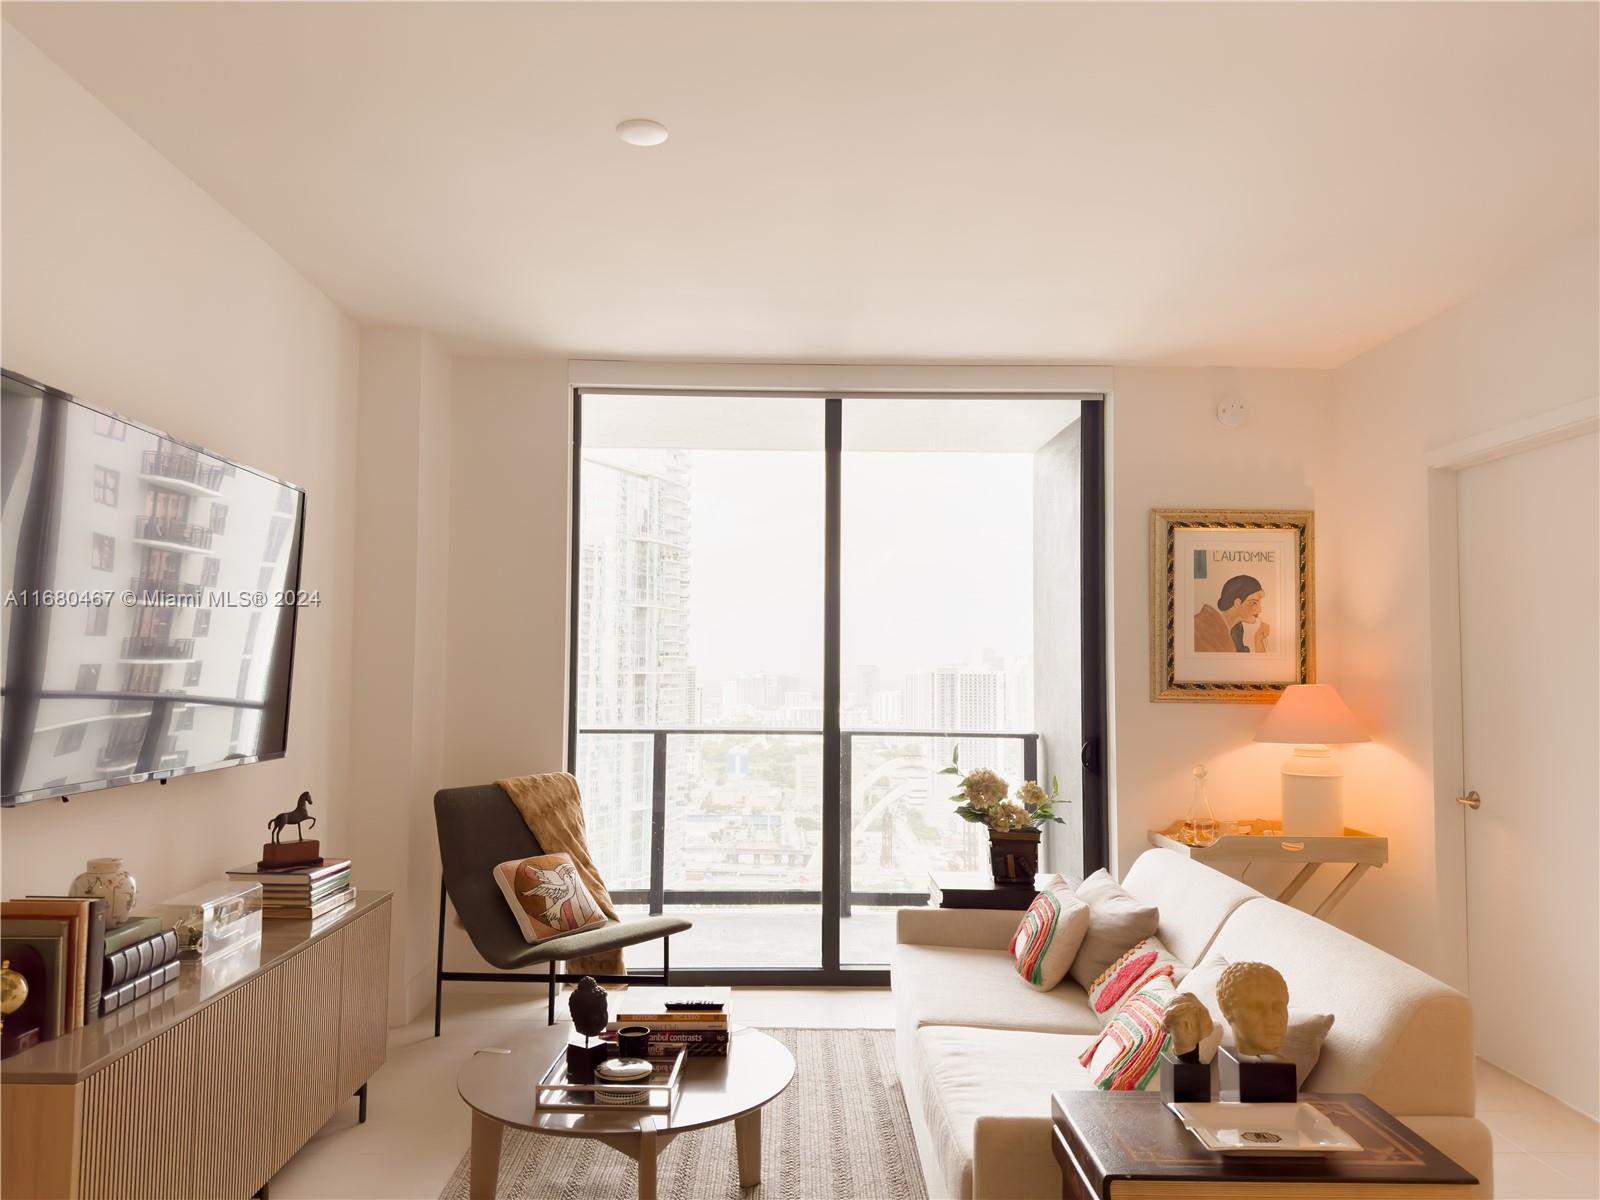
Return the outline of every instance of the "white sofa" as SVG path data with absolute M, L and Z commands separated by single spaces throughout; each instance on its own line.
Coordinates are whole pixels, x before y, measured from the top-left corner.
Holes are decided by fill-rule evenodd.
M 1051 1152 L 1050 1097 L 1054 1090 L 1092 1087 L 1077 1058 L 1103 1027 L 1070 977 L 1051 992 L 1037 992 L 1018 978 L 1007 946 L 1020 914 L 1002 911 L 906 909 L 899 913 L 892 971 L 899 1071 L 930 1196 L 955 1200 L 1060 1200 L 1062 1179 Z M 1365 1093 L 1478 1177 L 1480 1186 L 1460 1189 L 1464 1197 L 1493 1195 L 1491 1135 L 1474 1115 L 1474 1055 L 1471 1006 L 1462 994 L 1374 947 L 1175 852 L 1151 849 L 1134 862 L 1122 886 L 1160 910 L 1159 938 L 1190 968 L 1209 954 L 1268 962 L 1283 972 L 1295 1008 L 1332 1013 L 1335 1021 L 1306 1091 Z

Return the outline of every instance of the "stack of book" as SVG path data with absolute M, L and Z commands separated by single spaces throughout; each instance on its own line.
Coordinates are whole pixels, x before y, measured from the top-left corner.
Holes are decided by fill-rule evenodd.
M 106 929 L 107 903 L 99 898 L 36 896 L 0 903 L 0 955 L 27 980 L 29 991 L 23 1008 L 6 1021 L 0 1043 L 0 1053 L 12 1054 L 34 1043 L 70 1033 L 178 978 L 176 936 L 153 917 L 133 918 L 112 929 Z
M 618 1001 L 620 1010 L 607 1025 L 607 1036 L 613 1038 L 620 1027 L 642 1024 L 650 1029 L 647 1054 L 652 1058 L 670 1058 L 680 1049 L 695 1057 L 726 1057 L 729 1051 L 731 1026 L 728 1011 L 728 989 L 702 988 L 678 997 L 669 992 L 651 998 L 652 989 L 629 990 Z
M 261 884 L 263 889 L 262 916 L 268 919 L 313 919 L 330 914 L 354 902 L 356 894 L 351 882 L 351 860 L 347 858 L 324 858 L 317 864 L 262 869 L 259 864 L 251 864 L 226 872 L 231 880 Z
M 106 933 L 100 994 L 101 1012 L 107 1014 L 175 980 L 179 973 L 179 953 L 176 932 L 170 929 L 162 930 L 157 917 L 135 918 Z

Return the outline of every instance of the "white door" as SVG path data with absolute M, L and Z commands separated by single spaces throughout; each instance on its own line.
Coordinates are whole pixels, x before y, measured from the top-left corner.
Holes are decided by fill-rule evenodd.
M 1464 810 L 1470 984 L 1481 1056 L 1590 1115 L 1597 1113 L 1597 946 L 1600 942 L 1595 851 L 1600 809 L 1600 709 L 1597 703 L 1600 492 L 1597 488 L 1597 434 L 1589 433 L 1464 469 L 1458 475 L 1465 787 L 1479 794 L 1482 807 Z

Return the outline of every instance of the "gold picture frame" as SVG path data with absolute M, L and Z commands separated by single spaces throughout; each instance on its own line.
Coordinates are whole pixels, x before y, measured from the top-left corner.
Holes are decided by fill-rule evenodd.
M 1274 703 L 1287 684 L 1315 681 L 1314 515 L 1306 510 L 1155 509 L 1151 511 L 1151 700 L 1158 702 Z

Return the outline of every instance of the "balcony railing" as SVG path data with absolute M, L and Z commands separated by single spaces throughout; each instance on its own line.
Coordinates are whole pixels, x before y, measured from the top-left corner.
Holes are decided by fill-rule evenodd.
M 161 517 L 141 516 L 136 519 L 135 538 L 178 545 L 198 549 L 210 549 L 213 534 L 210 529 Z
M 155 476 L 189 483 L 209 491 L 219 490 L 224 475 L 222 467 L 207 465 L 194 456 L 160 451 L 144 451 L 141 473 L 147 476 Z
M 123 639 L 123 658 L 129 660 L 185 660 L 194 658 L 194 638 L 176 638 L 153 636 L 130 636 Z
M 821 729 L 701 726 L 697 727 L 619 727 L 579 728 L 579 736 L 649 737 L 652 741 L 650 845 L 650 881 L 648 889 L 612 889 L 610 895 L 615 904 L 648 905 L 651 914 L 660 914 L 666 905 L 813 905 L 822 902 L 821 889 L 743 890 L 666 888 L 665 850 L 667 815 L 668 738 L 673 737 L 824 737 Z M 854 742 L 858 739 L 936 739 L 944 741 L 1014 741 L 1022 743 L 1022 779 L 1038 779 L 1038 732 L 985 732 L 877 728 L 840 731 L 840 916 L 850 917 L 852 905 L 906 907 L 927 905 L 928 892 L 858 892 L 852 885 L 852 787 Z

